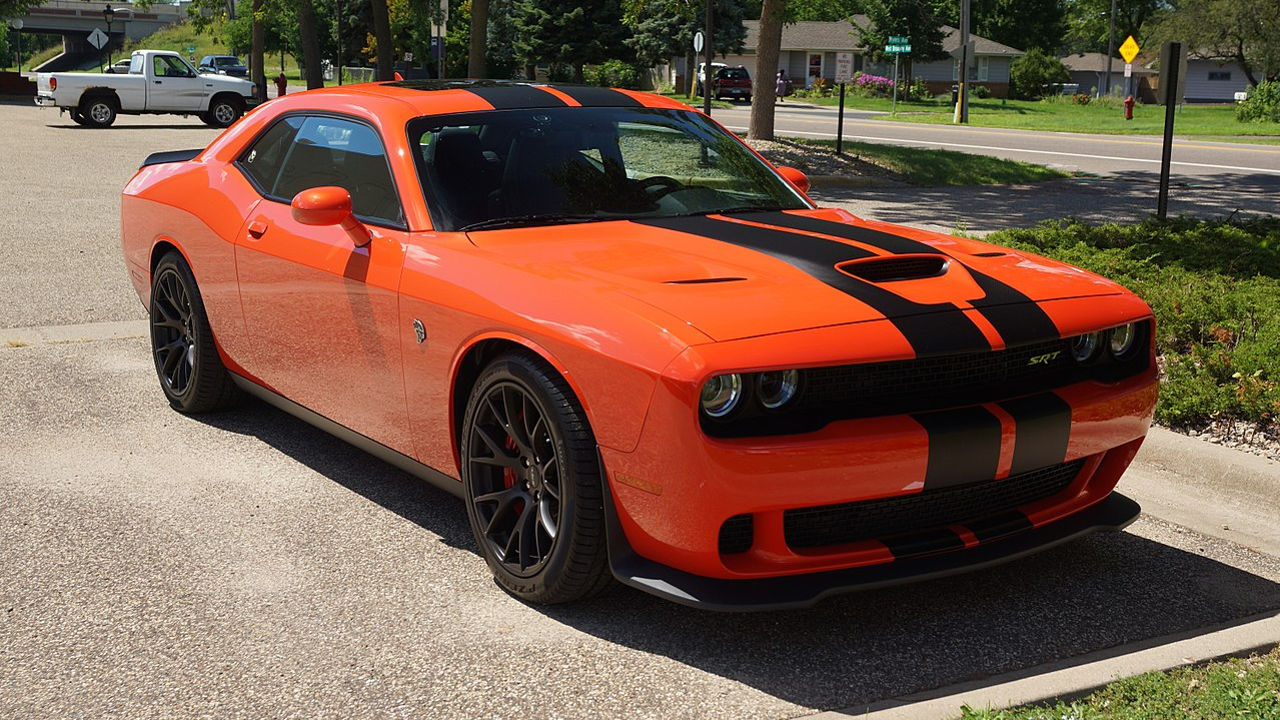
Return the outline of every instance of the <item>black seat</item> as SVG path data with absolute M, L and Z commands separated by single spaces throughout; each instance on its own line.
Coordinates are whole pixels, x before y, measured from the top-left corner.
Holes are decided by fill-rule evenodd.
M 435 190 L 445 203 L 445 211 L 453 222 L 454 227 L 459 227 L 485 219 L 487 199 L 495 184 L 477 134 L 469 130 L 451 129 L 441 133 L 434 141 L 432 168 L 436 184 Z

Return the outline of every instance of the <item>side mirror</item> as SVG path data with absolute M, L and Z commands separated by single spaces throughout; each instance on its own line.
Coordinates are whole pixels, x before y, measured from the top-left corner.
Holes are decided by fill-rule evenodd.
M 334 186 L 321 186 L 304 190 L 296 195 L 291 202 L 291 213 L 294 220 L 304 225 L 317 226 L 339 225 L 347 232 L 357 247 L 364 247 L 372 240 L 371 232 L 352 214 L 352 202 L 350 194 L 345 188 Z
M 807 193 L 810 187 L 810 182 L 806 175 L 801 171 L 795 168 L 788 166 L 780 166 L 776 169 L 782 177 L 798 189 L 801 193 Z

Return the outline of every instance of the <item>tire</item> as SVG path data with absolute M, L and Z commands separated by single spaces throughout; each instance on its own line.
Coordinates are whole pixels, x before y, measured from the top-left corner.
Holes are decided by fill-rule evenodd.
M 114 123 L 118 114 L 118 108 L 114 97 L 103 95 L 88 98 L 82 101 L 79 111 L 84 118 L 89 127 L 103 128 L 108 127 Z
M 565 381 L 545 361 L 527 354 L 508 354 L 495 360 L 482 371 L 468 398 L 460 439 L 463 481 L 469 521 L 478 545 L 499 586 L 523 601 L 544 604 L 565 603 L 597 595 L 613 582 L 607 560 L 601 472 L 595 440 L 583 410 Z
M 161 387 L 171 406 L 180 412 L 194 414 L 222 409 L 233 405 L 239 398 L 239 392 L 220 359 L 200 293 L 193 274 L 182 255 L 171 250 L 158 263 L 153 275 L 149 313 L 152 353 Z
M 200 115 L 201 119 L 210 126 L 218 128 L 227 128 L 239 119 L 243 112 L 243 102 L 223 96 L 217 96 L 212 101 L 208 112 Z
M 746 95 L 748 96 L 744 96 L 744 101 L 746 104 L 750 104 L 752 99 L 752 95 Z

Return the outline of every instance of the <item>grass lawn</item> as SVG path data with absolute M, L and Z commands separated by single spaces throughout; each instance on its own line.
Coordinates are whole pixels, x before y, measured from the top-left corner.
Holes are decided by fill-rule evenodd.
M 670 91 L 655 93 L 690 105 L 700 109 L 703 105 L 703 100 L 701 96 L 691 98 L 682 92 L 672 90 Z M 749 104 L 744 103 L 738 104 L 723 100 L 712 99 L 712 108 L 731 108 L 739 106 L 749 108 Z
M 938 150 L 892 145 L 844 141 L 843 152 L 874 164 L 898 175 L 900 179 L 912 185 L 927 186 L 1007 184 L 1037 182 L 1068 177 L 1065 173 L 1037 164 L 946 150 Z M 834 152 L 835 140 L 785 138 L 790 142 Z
M 1122 106 L 1112 101 L 1080 105 L 1057 98 L 1047 101 L 972 99 L 970 107 L 970 125 L 976 126 L 1105 134 L 1159 134 L 1163 132 L 1164 108 L 1156 105 L 1135 105 L 1133 120 L 1125 121 Z M 1179 135 L 1211 135 L 1240 137 L 1240 141 L 1249 142 L 1248 136 L 1269 136 L 1271 142 L 1280 142 L 1280 123 L 1242 123 L 1235 120 L 1234 106 L 1190 104 L 1178 108 L 1174 132 Z M 896 120 L 929 123 L 951 123 L 953 116 L 952 106 L 947 102 L 900 102 Z M 892 104 L 890 99 L 846 96 L 846 108 L 889 111 Z M 838 105 L 838 97 L 824 98 L 796 98 L 796 101 L 831 106 Z
M 1142 675 L 1118 681 L 1081 700 L 1049 706 L 1032 706 L 1000 711 L 964 709 L 961 720 L 1170 720 L 1182 718 L 1201 720 L 1280 720 L 1280 650 L 1274 650 L 1266 655 Z
M 1280 430 L 1280 308 L 1280 217 L 1231 222 L 1184 218 L 1162 222 L 1153 219 L 1134 225 L 1105 224 L 1096 226 L 1072 221 L 1048 222 L 1032 228 L 1001 231 L 988 236 L 988 241 L 1060 259 L 1113 279 L 1132 289 L 1151 305 L 1157 320 L 1157 353 L 1163 357 L 1163 376 L 1156 414 L 1157 422 L 1172 427 L 1203 427 L 1213 422 L 1231 428 L 1239 420 L 1272 431 Z

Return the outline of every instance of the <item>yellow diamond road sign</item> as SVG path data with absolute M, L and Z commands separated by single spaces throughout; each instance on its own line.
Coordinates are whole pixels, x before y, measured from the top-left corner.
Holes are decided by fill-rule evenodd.
M 1127 63 L 1131 63 L 1138 53 L 1140 49 L 1137 43 L 1132 36 L 1129 36 L 1124 43 L 1120 46 L 1119 51 L 1122 57 Z

